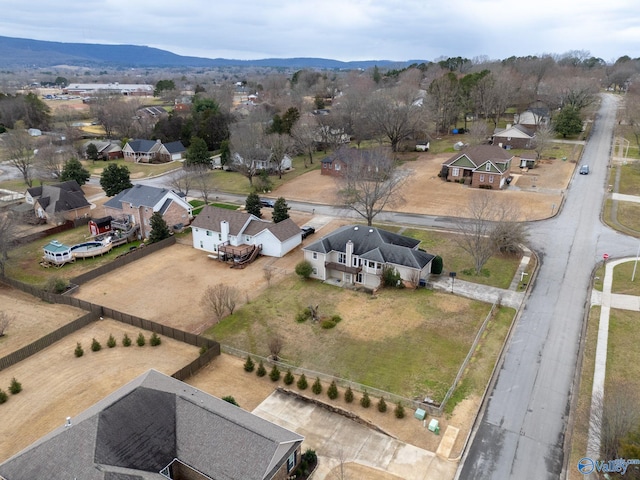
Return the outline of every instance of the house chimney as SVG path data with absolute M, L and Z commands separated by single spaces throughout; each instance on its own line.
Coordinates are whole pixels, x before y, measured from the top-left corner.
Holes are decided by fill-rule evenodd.
M 225 242 L 229 240 L 229 223 L 226 221 L 221 221 L 221 229 L 222 241 Z
M 351 264 L 352 266 L 353 247 L 353 243 L 350 239 L 346 244 L 346 265 L 350 266 Z

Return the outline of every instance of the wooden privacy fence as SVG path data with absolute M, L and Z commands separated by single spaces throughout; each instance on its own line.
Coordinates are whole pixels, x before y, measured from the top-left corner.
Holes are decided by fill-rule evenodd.
M 176 239 L 173 235 L 161 241 L 140 247 L 134 249 L 122 254 L 110 262 L 78 276 L 70 279 L 70 283 L 77 285 L 81 285 L 100 276 L 111 272 L 130 263 L 176 243 Z
M 107 317 L 126 324 L 156 333 L 169 338 L 201 348 L 201 355 L 196 359 L 176 372 L 171 376 L 184 381 L 213 359 L 220 354 L 220 343 L 201 336 L 116 310 L 72 297 L 51 293 L 9 278 L 1 277 L 2 281 L 14 287 L 51 303 L 63 304 L 79 308 L 89 312 L 85 315 L 50 333 L 15 352 L 0 358 L 0 371 L 42 350 L 68 335 L 86 326 L 100 318 Z

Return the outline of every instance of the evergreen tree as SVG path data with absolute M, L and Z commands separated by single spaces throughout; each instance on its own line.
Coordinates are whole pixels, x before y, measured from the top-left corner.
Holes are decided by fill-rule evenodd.
M 98 154 L 99 154 L 97 147 L 94 143 L 89 143 L 86 148 L 86 158 L 94 162 L 99 159 L 98 158 Z
M 255 216 L 261 219 L 261 208 L 260 199 L 257 193 L 253 192 L 248 195 L 246 199 L 245 206 L 246 212 Z
M 275 382 L 279 380 L 281 376 L 281 373 L 275 364 L 273 366 L 269 374 L 271 380 Z
M 123 337 L 122 344 L 125 347 L 129 347 L 131 344 L 131 339 L 126 332 Z
M 336 380 L 332 381 L 327 391 L 327 394 L 329 398 L 333 400 L 337 398 L 339 394 L 337 386 L 335 381 Z
M 108 348 L 114 348 L 116 345 L 116 341 L 113 335 L 111 334 L 108 339 L 107 344 Z
M 297 386 L 300 390 L 304 390 L 308 387 L 308 383 L 305 375 L 303 372 L 297 382 Z
M 260 360 L 256 373 L 258 377 L 262 377 L 266 375 L 267 372 L 262 360 Z
M 312 390 L 314 394 L 320 394 L 322 391 L 322 385 L 318 376 L 312 386 Z
M 14 395 L 20 393 L 22 390 L 22 386 L 20 382 L 19 383 L 15 377 L 11 379 L 11 382 L 9 387 L 9 391 Z
M 90 177 L 90 172 L 84 168 L 79 160 L 75 158 L 72 158 L 65 163 L 60 175 L 60 180 L 63 181 L 75 180 L 80 186 L 86 184 Z
M 170 236 L 170 232 L 165 220 L 160 212 L 154 212 L 151 217 L 150 222 L 151 230 L 149 238 L 150 243 L 154 243 L 165 239 Z
M 348 403 L 352 403 L 354 399 L 354 395 L 352 390 L 350 386 L 348 386 L 345 392 L 344 397 L 345 401 Z
M 78 342 L 74 351 L 74 355 L 77 357 L 79 357 L 83 356 L 84 352 L 82 347 L 80 343 Z
M 92 340 L 91 346 L 91 350 L 95 352 L 100 351 L 101 349 L 101 345 L 94 337 Z
M 230 140 L 222 140 L 220 147 L 220 163 L 223 167 L 231 163 L 231 157 Z
M 140 332 L 137 338 L 136 342 L 138 346 L 142 347 L 145 345 L 146 341 L 144 336 L 142 332 Z
M 200 165 L 210 166 L 211 158 L 206 142 L 201 138 L 192 136 L 191 141 L 186 153 L 186 157 L 185 166 L 190 167 Z
M 288 213 L 289 208 L 284 197 L 279 197 L 275 202 L 272 217 L 274 223 L 278 223 L 290 217 Z
M 108 165 L 103 171 L 100 180 L 100 184 L 108 197 L 114 196 L 126 189 L 134 187 L 130 180 L 130 172 L 126 165 L 119 166 L 118 164 L 113 163 Z
M 568 136 L 579 134 L 582 130 L 583 126 L 579 111 L 575 107 L 566 106 L 557 115 L 553 121 L 554 130 L 565 138 Z
M 295 380 L 295 378 L 290 369 L 288 369 L 285 375 L 283 380 L 286 385 L 292 385 Z
M 371 403 L 370 396 L 369 398 L 368 392 L 364 391 L 363 395 L 360 400 L 360 403 L 363 408 L 369 408 Z
M 246 361 L 244 364 L 244 370 L 247 372 L 252 372 L 254 369 L 255 365 L 251 357 L 249 356 L 248 356 Z

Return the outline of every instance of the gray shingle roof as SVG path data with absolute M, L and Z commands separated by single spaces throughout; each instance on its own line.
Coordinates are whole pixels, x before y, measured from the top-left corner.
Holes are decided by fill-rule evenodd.
M 137 184 L 130 188 L 125 190 L 116 195 L 105 203 L 106 206 L 117 208 L 122 208 L 122 202 L 133 204 L 132 205 L 137 208 L 142 206 L 145 207 L 154 207 L 170 190 L 167 189 Z
M 353 253 L 364 259 L 416 268 L 422 268 L 432 260 L 435 256 L 416 249 L 421 241 L 378 228 L 358 225 L 347 225 L 338 229 L 317 241 L 303 248 L 303 250 L 313 251 L 326 254 L 332 251 L 346 252 L 346 245 L 349 240 L 353 243 Z
M 157 140 L 135 139 L 129 141 L 128 144 L 134 152 L 141 153 L 149 153 L 156 144 Z
M 168 150 L 168 152 L 172 154 L 177 153 L 181 153 L 186 151 L 186 149 L 182 143 L 181 141 L 173 141 L 175 142 L 170 142 L 162 145 Z
M 462 151 L 458 152 L 442 164 L 445 165 L 451 165 L 463 157 L 465 157 L 470 160 L 475 168 L 489 160 L 495 163 L 503 163 L 514 157 L 506 150 L 494 145 L 478 145 L 467 148 Z
M 33 197 L 48 214 L 53 214 L 77 209 L 89 206 L 90 204 L 86 199 L 80 186 L 75 180 L 71 180 L 55 184 L 38 186 L 28 189 L 29 194 Z
M 76 478 L 86 480 L 143 480 L 162 479 L 158 472 L 176 459 L 216 480 L 234 479 L 255 480 L 269 479 L 302 441 L 303 437 L 260 418 L 233 405 L 151 369 L 73 419 L 71 427 L 61 427 L 0 465 L 0 474 L 7 480 L 31 480 L 43 478 Z

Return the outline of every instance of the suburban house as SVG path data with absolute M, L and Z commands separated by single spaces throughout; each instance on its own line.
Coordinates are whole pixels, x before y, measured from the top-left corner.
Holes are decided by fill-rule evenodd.
M 137 139 L 128 141 L 123 150 L 124 159 L 138 163 L 164 163 L 176 160 L 181 160 L 184 156 L 186 149 L 180 141 L 172 142 L 164 144 L 159 140 L 152 140 Z
M 280 168 L 278 169 L 271 158 L 271 154 L 267 153 L 263 156 L 265 157 L 253 159 L 254 165 L 255 170 L 259 171 L 262 170 L 277 170 L 284 171 L 292 169 L 292 159 L 288 155 L 284 155 L 280 163 Z M 245 160 L 238 153 L 234 153 L 233 158 L 233 164 L 238 165 L 245 165 Z
M 347 172 L 350 163 L 362 159 L 367 162 L 370 151 L 368 150 L 362 150 L 354 148 L 343 147 L 338 149 L 332 154 L 326 157 L 321 160 L 321 175 L 327 175 L 335 177 L 343 177 Z
M 215 479 L 282 480 L 289 479 L 301 460 L 301 447 L 304 437 L 155 370 L 149 370 L 73 418 L 68 417 L 62 425 L 0 465 L 0 478 L 7 480 L 62 479 L 105 480 L 211 480 Z
M 508 124 L 505 129 L 497 129 L 492 136 L 493 145 L 496 145 L 502 148 L 509 149 L 515 148 L 520 149 L 531 149 L 535 147 L 535 132 L 532 130 L 522 125 L 518 124 L 514 125 Z
M 550 121 L 550 114 L 548 108 L 541 106 L 539 107 L 532 107 L 519 114 L 514 114 L 514 123 L 536 131 L 539 127 L 549 125 Z
M 375 227 L 356 225 L 348 225 L 340 228 L 302 249 L 306 260 L 310 262 L 313 268 L 311 277 L 325 281 L 331 281 L 346 285 L 364 286 L 370 288 L 376 288 L 380 285 L 383 269 L 387 267 L 394 268 L 403 280 L 417 285 L 426 283 L 431 270 L 431 262 L 436 257 L 418 248 L 420 241 Z
M 286 219 L 278 223 L 267 221 L 245 212 L 220 208 L 212 206 L 205 206 L 195 218 L 191 224 L 192 229 L 193 247 L 217 255 L 221 260 L 226 256 L 240 256 L 244 250 L 251 253 L 255 247 L 263 255 L 275 257 L 282 257 L 302 243 L 301 230 L 291 219 Z
M 442 169 L 440 175 L 444 180 L 462 183 L 477 188 L 499 189 L 508 184 L 507 180 L 510 176 L 511 163 L 513 156 L 509 151 L 494 145 L 478 145 L 462 149 L 441 165 Z
M 29 188 L 24 196 L 27 204 L 32 205 L 36 216 L 41 219 L 45 219 L 48 223 L 57 224 L 64 221 L 89 216 L 91 205 L 87 200 L 79 184 L 75 180 L 71 180 L 60 183 Z
M 169 227 L 181 224 L 188 225 L 192 218 L 192 207 L 185 199 L 171 190 L 138 184 L 133 187 L 125 190 L 116 195 L 104 204 L 104 216 L 110 216 L 116 219 L 121 219 L 127 223 L 139 226 L 141 238 L 147 238 L 151 232 L 150 219 L 154 212 L 160 212 Z
M 120 146 L 120 142 L 107 141 L 103 141 L 93 140 L 94 141 L 89 141 L 84 144 L 84 151 L 86 156 L 86 150 L 89 144 L 93 143 L 96 146 L 98 154 L 98 158 L 102 160 L 110 160 L 124 157 L 122 147 Z

